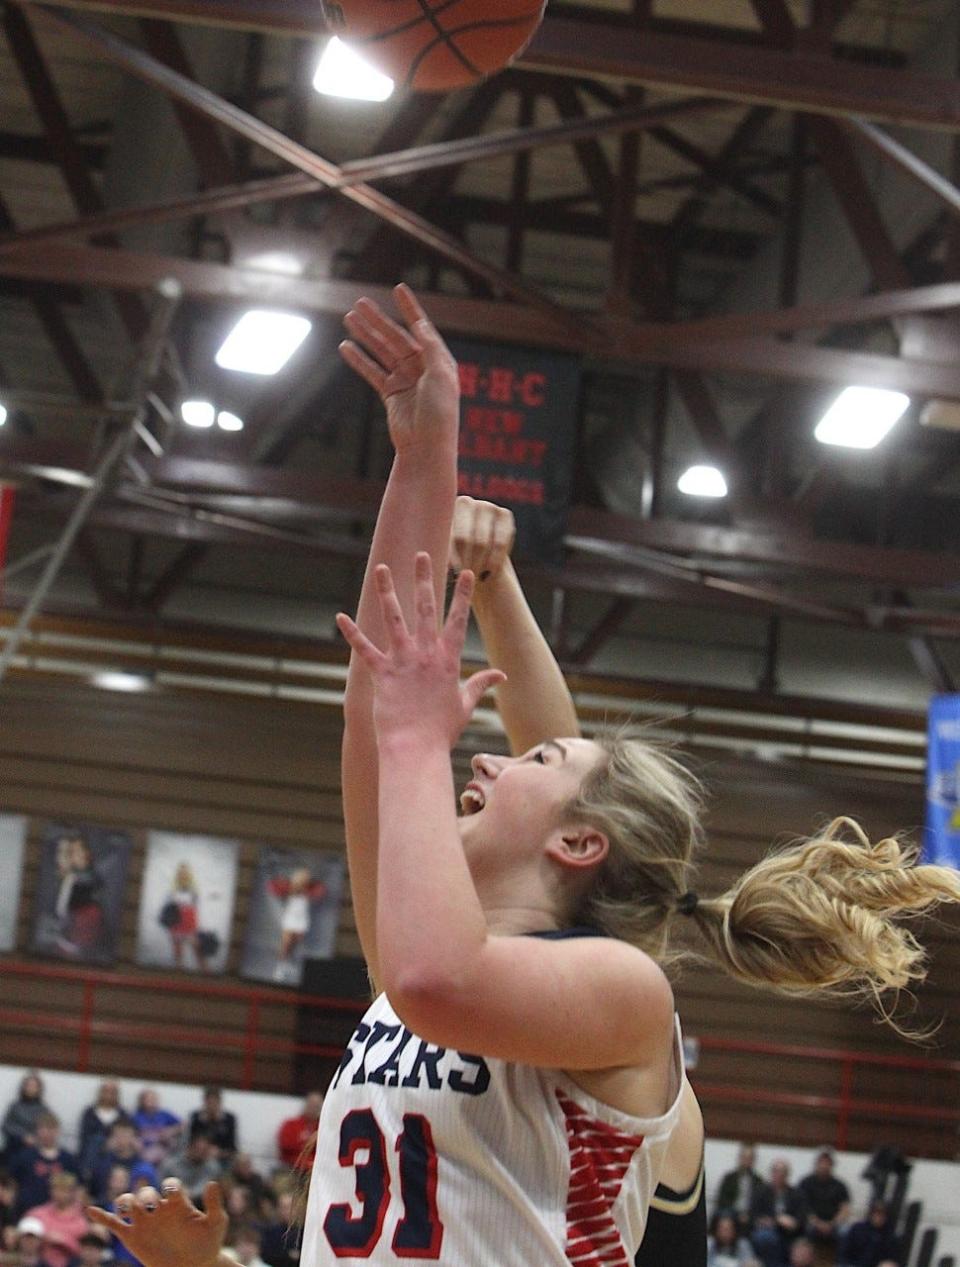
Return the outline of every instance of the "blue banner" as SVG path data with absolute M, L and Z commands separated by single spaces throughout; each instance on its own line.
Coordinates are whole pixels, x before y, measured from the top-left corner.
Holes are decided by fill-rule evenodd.
M 927 861 L 960 868 L 960 694 L 935 696 L 930 703 L 928 726 L 927 799 L 927 817 L 924 854 Z

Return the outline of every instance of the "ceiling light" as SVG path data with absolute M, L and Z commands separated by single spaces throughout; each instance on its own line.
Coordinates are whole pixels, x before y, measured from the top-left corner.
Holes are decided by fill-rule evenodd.
M 718 468 L 706 465 L 692 465 L 679 478 L 677 486 L 679 491 L 687 495 L 712 498 L 721 498 L 727 495 L 728 489 L 724 476 Z
M 96 673 L 93 677 L 93 684 L 104 689 L 132 692 L 146 690 L 150 685 L 150 678 L 144 675 L 118 671 L 107 671 Z
M 224 341 L 215 357 L 218 367 L 254 374 L 269 375 L 277 373 L 306 338 L 313 324 L 307 318 L 287 313 L 254 309 L 244 314 Z
M 8 416 L 8 412 L 5 406 L 0 403 L 0 427 L 6 423 Z
M 215 409 L 211 402 L 199 399 L 182 401 L 181 408 L 181 418 L 186 425 L 197 428 L 208 428 L 213 425 L 215 417 Z
M 843 390 L 824 415 L 815 429 L 815 438 L 822 443 L 865 450 L 875 448 L 909 407 L 910 399 L 903 393 L 881 388 L 850 387 Z
M 243 430 L 244 424 L 243 420 L 238 416 L 232 412 L 221 410 L 217 415 L 217 424 L 220 429 L 231 432 L 238 432 Z
M 394 81 L 371 66 L 357 53 L 345 45 L 336 37 L 332 37 L 327 44 L 322 55 L 313 80 L 313 88 L 322 94 L 354 99 L 382 102 L 391 96 L 394 88 Z

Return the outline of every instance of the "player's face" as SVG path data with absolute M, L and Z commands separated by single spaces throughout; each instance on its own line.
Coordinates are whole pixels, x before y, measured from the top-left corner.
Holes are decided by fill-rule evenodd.
M 566 738 L 544 742 L 517 758 L 479 754 L 472 759 L 473 775 L 460 797 L 462 815 L 459 820 L 461 836 L 470 864 L 481 859 L 508 858 L 514 854 L 540 850 L 545 841 L 561 825 L 564 812 L 586 777 L 605 756 L 603 749 L 593 741 L 580 738 Z

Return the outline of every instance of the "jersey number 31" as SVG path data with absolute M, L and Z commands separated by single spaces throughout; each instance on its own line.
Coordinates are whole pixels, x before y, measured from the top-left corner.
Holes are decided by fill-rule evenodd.
M 356 1173 L 355 1188 L 361 1211 L 355 1216 L 347 1203 L 330 1205 L 323 1221 L 324 1232 L 336 1257 L 369 1257 L 380 1240 L 390 1199 L 391 1179 L 387 1156 L 387 1142 L 371 1109 L 360 1109 L 349 1112 L 341 1124 L 338 1161 L 342 1167 L 353 1167 Z M 397 1258 L 438 1259 L 444 1232 L 436 1202 L 437 1158 L 429 1122 L 421 1114 L 404 1114 L 402 1133 L 396 1139 L 403 1214 L 396 1226 L 390 1245 Z M 365 1159 L 357 1161 L 357 1153 L 366 1153 Z

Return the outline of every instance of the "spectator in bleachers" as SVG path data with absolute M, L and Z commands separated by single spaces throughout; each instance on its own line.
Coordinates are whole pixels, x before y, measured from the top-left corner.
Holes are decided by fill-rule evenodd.
M 161 1169 L 161 1178 L 174 1177 L 180 1180 L 186 1193 L 196 1204 L 201 1205 L 203 1190 L 207 1182 L 220 1179 L 222 1172 L 221 1162 L 213 1155 L 212 1142 L 206 1130 L 201 1128 L 192 1133 L 185 1148 L 169 1159 Z
M 11 1248 L 15 1239 L 17 1220 L 17 1184 L 7 1169 L 1 1169 L 0 1174 L 0 1241 L 5 1248 Z
M 848 1220 L 850 1196 L 847 1186 L 834 1175 L 834 1154 L 830 1148 L 823 1148 L 817 1155 L 813 1172 L 802 1180 L 799 1185 L 808 1206 L 806 1234 L 816 1244 L 831 1248 L 834 1254 L 843 1230 Z
M 791 1244 L 788 1262 L 789 1267 L 814 1267 L 816 1260 L 816 1252 L 812 1241 L 805 1237 L 799 1237 Z
M 807 1218 L 806 1202 L 801 1190 L 789 1184 L 790 1165 L 783 1159 L 775 1159 L 770 1168 L 770 1181 L 761 1188 L 755 1197 L 751 1212 L 753 1223 L 752 1242 L 765 1267 L 782 1267 L 787 1263 L 790 1245 L 803 1229 Z
M 111 1129 L 104 1148 L 94 1160 L 88 1185 L 94 1201 L 101 1202 L 105 1199 L 111 1172 L 117 1166 L 125 1168 L 129 1174 L 131 1185 L 135 1186 L 138 1179 L 143 1178 L 155 1186 L 158 1178 L 155 1168 L 141 1158 L 134 1126 L 130 1121 L 118 1120 Z
M 716 1200 L 716 1209 L 731 1212 L 735 1215 L 739 1232 L 743 1235 L 749 1235 L 752 1227 L 751 1210 L 756 1196 L 764 1186 L 763 1180 L 755 1168 L 755 1149 L 752 1144 L 742 1143 L 739 1150 L 737 1167 L 722 1177 Z
M 108 1258 L 109 1252 L 107 1244 L 103 1236 L 91 1226 L 79 1239 L 80 1249 L 78 1260 L 73 1267 L 100 1267 Z
M 50 1111 L 43 1100 L 43 1083 L 36 1071 L 29 1071 L 21 1081 L 17 1098 L 7 1108 L 2 1125 L 4 1139 L 3 1160 L 9 1163 L 22 1147 L 32 1145 L 35 1141 L 36 1124 L 40 1116 Z
M 280 1126 L 277 1138 L 279 1155 L 282 1162 L 291 1168 L 309 1171 L 312 1167 L 315 1154 L 315 1148 L 304 1151 L 311 1140 L 316 1135 L 323 1096 L 319 1091 L 313 1091 L 306 1096 L 301 1114 L 296 1117 L 286 1119 Z
M 238 1153 L 233 1157 L 229 1172 L 229 1178 L 232 1184 L 246 1189 L 250 1195 L 251 1208 L 256 1212 L 256 1217 L 261 1219 L 264 1199 L 269 1198 L 272 1202 L 275 1198 L 272 1190 L 260 1174 L 254 1170 L 251 1156 L 246 1153 Z
M 226 1235 L 226 1244 L 232 1245 L 240 1229 L 254 1222 L 257 1216 L 252 1204 L 249 1190 L 243 1186 L 231 1184 L 227 1187 L 224 1204 L 228 1219 L 228 1223 Z
M 733 1211 L 719 1210 L 713 1218 L 708 1239 L 707 1267 L 759 1267 L 750 1242 L 740 1234 L 737 1219 Z
M 147 1088 L 140 1093 L 132 1120 L 137 1136 L 141 1158 L 156 1168 L 161 1168 L 171 1153 L 175 1151 L 182 1132 L 181 1118 L 161 1106 L 159 1094 L 153 1089 Z
M 3 1267 L 51 1267 L 44 1253 L 44 1224 L 38 1219 L 31 1216 L 24 1216 L 15 1227 L 15 1234 L 8 1252 L 3 1255 Z
M 261 1227 L 261 1256 L 269 1267 L 297 1267 L 300 1256 L 299 1236 L 295 1235 L 291 1230 L 295 1221 L 296 1209 L 296 1196 L 294 1191 L 286 1190 L 279 1193 L 274 1216 Z
M 121 1194 L 131 1191 L 133 1187 L 130 1170 L 126 1166 L 118 1165 L 112 1168 L 109 1174 L 106 1191 L 100 1204 L 111 1213 L 116 1213 L 116 1200 Z M 111 1234 L 109 1244 L 114 1262 L 120 1267 L 141 1267 L 138 1260 L 123 1246 L 119 1239 Z
M 50 1200 L 28 1210 L 26 1216 L 38 1219 L 44 1228 L 44 1256 L 52 1267 L 68 1267 L 79 1254 L 79 1238 L 89 1227 L 78 1193 L 78 1182 L 75 1175 L 65 1170 L 52 1175 L 50 1179 Z
M 237 1125 L 236 1116 L 223 1108 L 221 1090 L 213 1086 L 209 1086 L 204 1089 L 202 1107 L 192 1112 L 190 1119 L 190 1131 L 202 1126 L 208 1131 L 217 1157 L 227 1165 L 237 1151 Z
M 75 1155 L 60 1147 L 60 1121 L 53 1113 L 45 1112 L 38 1117 L 32 1145 L 24 1145 L 12 1160 L 10 1169 L 18 1187 L 17 1210 L 21 1215 L 33 1207 L 42 1205 L 50 1200 L 50 1180 L 57 1173 L 68 1172 L 79 1178 L 79 1167 Z
M 84 1109 L 81 1115 L 78 1128 L 78 1145 L 77 1152 L 81 1175 L 88 1180 L 95 1159 L 102 1150 L 112 1127 L 119 1121 L 129 1121 L 129 1116 L 121 1105 L 119 1086 L 116 1081 L 106 1080 L 100 1083 L 95 1101 Z
M 243 1267 L 269 1267 L 260 1256 L 261 1244 L 261 1235 L 257 1228 L 251 1224 L 247 1223 L 238 1228 L 234 1237 L 229 1242 L 229 1247 L 226 1252 L 233 1255 Z
M 881 1267 L 885 1263 L 901 1264 L 902 1260 L 901 1244 L 891 1224 L 888 1206 L 883 1200 L 875 1200 L 870 1203 L 867 1218 L 852 1224 L 842 1239 L 839 1258 L 844 1267 Z

